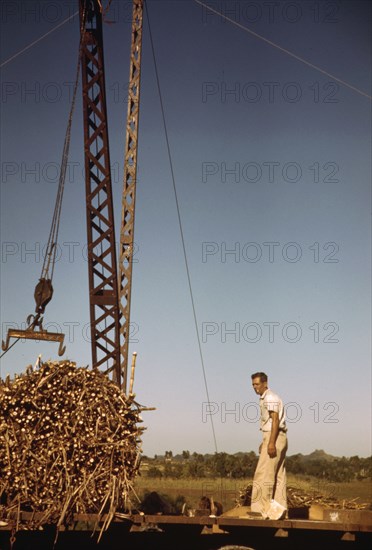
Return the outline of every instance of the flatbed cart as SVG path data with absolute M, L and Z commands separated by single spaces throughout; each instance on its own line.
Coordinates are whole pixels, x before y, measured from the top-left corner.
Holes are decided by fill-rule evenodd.
M 336 520 L 328 519 L 322 520 L 296 519 L 271 520 L 206 516 L 191 517 L 171 515 L 116 514 L 109 527 L 100 538 L 100 530 L 106 518 L 88 514 L 75 514 L 68 523 L 59 527 L 58 535 L 56 526 L 51 524 L 46 525 L 41 529 L 32 529 L 32 522 L 37 519 L 35 514 L 24 512 L 19 515 L 19 529 L 16 531 L 14 521 L 0 527 L 0 550 L 71 550 L 77 548 L 81 550 L 253 550 L 281 549 L 292 550 L 327 550 L 350 549 L 370 550 L 372 546 L 372 521 L 358 521 L 358 512 L 345 511 L 344 517 L 340 510 L 340 519 L 333 515 Z

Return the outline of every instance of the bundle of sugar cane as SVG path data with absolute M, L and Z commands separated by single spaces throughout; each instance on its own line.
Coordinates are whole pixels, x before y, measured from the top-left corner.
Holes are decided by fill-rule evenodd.
M 369 503 L 357 503 L 358 497 L 350 500 L 344 499 L 337 499 L 335 496 L 323 494 L 318 491 L 307 491 L 301 488 L 289 485 L 287 488 L 287 500 L 288 508 L 308 507 L 314 504 L 318 504 L 325 507 L 351 509 L 363 510 L 369 507 Z M 250 484 L 239 492 L 238 498 L 235 501 L 236 505 L 241 506 L 251 505 L 252 484 Z
M 318 504 L 328 508 L 343 508 L 351 510 L 354 509 L 364 509 L 369 507 L 368 503 L 358 503 L 359 497 L 352 499 L 340 499 L 331 494 L 324 494 L 318 491 L 306 491 L 297 487 L 288 486 L 287 489 L 287 499 L 289 507 L 310 506 L 314 504 Z
M 138 471 L 139 466 L 141 435 L 144 429 L 139 427 L 141 407 L 133 399 L 133 394 L 128 397 L 101 371 L 78 368 L 74 362 L 42 362 L 36 370 L 29 366 L 25 373 L 12 380 L 8 377 L 5 381 L 0 380 L 0 495 L 3 511 L 25 510 L 42 513 L 38 523 L 53 523 L 60 526 L 75 513 L 106 515 L 106 528 L 116 512 L 128 511 L 131 507 L 132 483 Z

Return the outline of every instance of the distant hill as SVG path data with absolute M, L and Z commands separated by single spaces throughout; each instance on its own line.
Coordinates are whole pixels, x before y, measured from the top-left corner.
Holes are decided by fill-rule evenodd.
M 332 455 L 328 454 L 323 450 L 316 450 L 314 451 L 308 455 L 300 455 L 302 456 L 302 460 L 306 461 L 321 460 L 331 462 L 338 459 L 340 457 L 336 457 Z

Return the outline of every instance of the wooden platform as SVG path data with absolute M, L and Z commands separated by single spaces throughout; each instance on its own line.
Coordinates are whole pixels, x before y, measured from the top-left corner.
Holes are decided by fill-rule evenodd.
M 238 545 L 255 550 L 266 550 L 269 546 L 273 549 L 332 549 L 369 550 L 372 546 L 372 523 L 363 523 L 359 522 L 295 519 L 286 519 L 277 521 L 226 516 L 201 516 L 191 517 L 171 515 L 146 515 L 140 514 L 130 515 L 118 514 L 102 537 L 101 541 L 97 544 L 100 523 L 92 537 L 94 523 L 99 519 L 97 515 L 83 514 L 75 514 L 72 522 L 60 529 L 55 550 L 77 547 L 81 550 L 97 548 L 97 550 L 146 550 L 162 550 L 166 549 L 183 550 L 218 550 L 226 546 Z M 30 550 L 34 548 L 40 550 L 52 550 L 56 531 L 54 525 L 46 525 L 43 530 L 19 530 L 15 535 L 13 550 Z M 11 530 L 15 524 L 11 520 L 8 525 L 0 527 L 0 550 L 7 550 L 11 548 L 10 542 Z M 36 515 L 29 512 L 22 512 L 20 519 L 23 525 L 36 519 Z

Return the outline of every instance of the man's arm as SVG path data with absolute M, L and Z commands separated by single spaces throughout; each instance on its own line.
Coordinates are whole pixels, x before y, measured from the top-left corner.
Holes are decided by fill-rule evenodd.
M 277 454 L 276 449 L 276 440 L 278 436 L 279 432 L 279 417 L 278 412 L 274 411 L 269 411 L 269 414 L 272 421 L 272 425 L 271 430 L 270 437 L 267 449 L 268 455 L 269 453 L 270 458 L 274 458 Z

